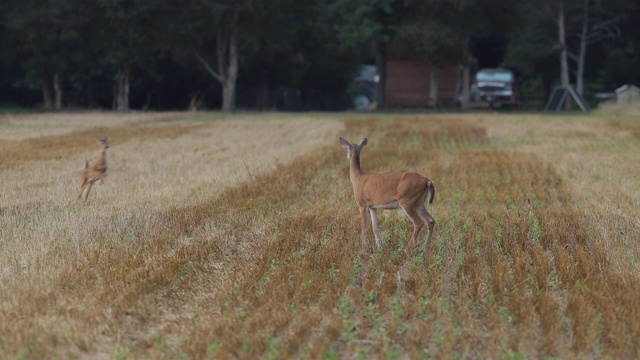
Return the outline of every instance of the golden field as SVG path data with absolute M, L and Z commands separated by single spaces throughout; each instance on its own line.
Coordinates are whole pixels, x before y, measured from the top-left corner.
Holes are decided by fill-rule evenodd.
M 118 114 L 103 113 L 0 115 L 0 358 L 17 359 L 66 358 L 111 359 L 261 359 L 578 358 L 640 358 L 640 122 L 636 114 L 617 109 L 588 115 L 462 114 L 414 114 L 144 113 Z M 376 250 L 370 230 L 368 249 L 361 249 L 358 209 L 353 198 L 345 149 L 338 144 L 338 135 L 355 142 L 366 136 L 370 142 L 362 151 L 362 167 L 370 172 L 415 171 L 433 180 L 437 189 L 434 204 L 427 208 L 437 221 L 431 249 L 405 247 L 414 227 L 401 211 L 384 211 L 380 219 L 383 248 Z M 83 162 L 94 158 L 98 150 L 94 136 L 109 135 L 107 178 L 94 186 L 87 202 L 77 199 Z

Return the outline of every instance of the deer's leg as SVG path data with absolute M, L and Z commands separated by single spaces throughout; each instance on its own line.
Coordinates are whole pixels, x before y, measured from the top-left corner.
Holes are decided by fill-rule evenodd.
M 82 195 L 83 192 L 87 185 L 87 178 L 86 178 L 83 176 L 80 188 L 80 193 L 79 191 L 78 199 L 81 199 Z
M 423 220 L 416 214 L 416 210 L 411 206 L 403 206 L 403 204 L 400 204 L 403 209 L 413 224 L 414 226 L 414 231 L 410 242 L 414 245 L 424 224 Z
M 414 226 L 414 231 L 412 236 L 411 241 L 412 244 L 416 244 L 421 230 L 424 224 L 421 219 L 417 218 L 416 217 L 414 222 L 413 220 L 415 219 L 412 219 Z
M 363 244 L 363 248 L 366 249 L 367 233 L 367 220 L 369 208 L 368 206 L 362 206 L 364 207 L 360 207 L 361 223 L 361 235 Z
M 93 181 L 89 181 L 86 186 L 87 186 L 86 194 L 85 196 L 85 200 L 87 200 L 88 196 L 93 184 Z
M 371 207 L 370 212 L 371 212 L 372 226 L 374 234 L 377 247 L 379 250 L 381 247 L 381 241 L 378 229 L 378 224 L 377 209 Z
M 418 207 L 417 212 L 420 217 L 428 226 L 429 231 L 428 236 L 426 241 L 425 252 L 426 254 L 428 250 L 429 249 L 433 232 L 433 230 L 435 226 L 435 219 L 429 214 L 424 205 L 425 204 L 422 204 Z

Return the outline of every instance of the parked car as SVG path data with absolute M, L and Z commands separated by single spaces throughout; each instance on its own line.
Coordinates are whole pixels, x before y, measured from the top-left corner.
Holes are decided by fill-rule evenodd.
M 374 102 L 376 67 L 373 65 L 363 65 L 358 75 L 354 80 L 351 92 L 353 95 L 353 105 L 356 110 L 369 110 Z
M 504 105 L 515 105 L 516 101 L 515 92 L 515 77 L 512 71 L 505 69 L 481 69 L 476 73 L 475 78 L 471 86 L 471 99 L 477 102 L 484 102 L 488 103 L 490 107 L 495 108 Z

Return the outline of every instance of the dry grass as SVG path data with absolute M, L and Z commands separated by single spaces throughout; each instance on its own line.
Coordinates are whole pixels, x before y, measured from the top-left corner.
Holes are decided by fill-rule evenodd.
M 0 149 L 9 155 L 0 161 L 0 239 L 0 358 L 422 358 L 426 357 L 511 358 L 556 356 L 563 358 L 632 358 L 640 355 L 640 243 L 640 170 L 636 165 L 640 159 L 640 127 L 634 119 L 614 115 L 545 117 L 532 115 L 330 116 L 239 115 L 228 119 L 216 114 L 140 114 L 127 118 L 92 114 L 95 126 L 87 126 L 78 115 L 48 119 L 13 118 L 12 136 L 0 136 Z M 438 190 L 431 212 L 438 221 L 431 250 L 426 256 L 421 248 L 404 253 L 404 244 L 413 227 L 400 212 L 385 212 L 381 218 L 382 251 L 360 249 L 358 213 L 352 197 L 344 151 L 337 143 L 337 134 L 355 140 L 367 135 L 369 142 L 362 155 L 363 168 L 376 171 L 413 170 L 433 179 Z M 109 173 L 103 185 L 98 184 L 87 203 L 75 201 L 81 165 L 96 152 L 93 133 L 108 132 L 112 145 L 107 154 Z M 48 133 L 59 122 L 66 127 L 64 131 Z

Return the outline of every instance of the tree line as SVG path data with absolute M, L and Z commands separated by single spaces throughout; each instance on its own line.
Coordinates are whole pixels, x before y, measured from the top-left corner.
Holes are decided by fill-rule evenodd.
M 640 83 L 640 26 L 636 20 L 640 14 L 640 0 L 386 0 L 5 0 L 0 5 L 0 106 L 40 107 L 48 111 L 67 108 L 154 109 L 220 108 L 228 112 L 236 108 L 300 110 L 340 110 L 350 107 L 350 86 L 362 63 L 375 64 L 378 72 L 375 99 L 382 108 L 385 103 L 385 63 L 393 55 L 389 44 L 402 42 L 412 56 L 437 66 L 460 65 L 464 84 L 468 84 L 474 67 L 506 67 L 515 71 L 526 94 L 548 95 L 553 86 L 574 84 L 579 93 L 590 99 L 598 91 L 609 91 L 627 83 Z M 463 107 L 468 99 L 468 88 L 461 89 Z

